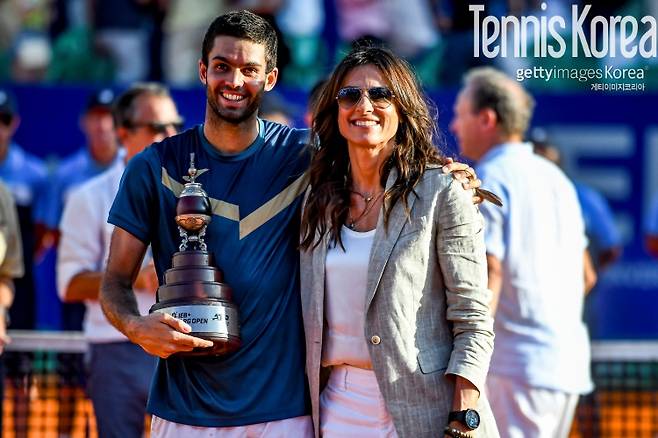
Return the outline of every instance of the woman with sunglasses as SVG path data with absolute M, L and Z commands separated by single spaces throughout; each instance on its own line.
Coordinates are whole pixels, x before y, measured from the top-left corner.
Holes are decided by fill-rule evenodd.
M 445 160 L 434 145 L 435 123 L 416 78 L 407 63 L 383 48 L 357 48 L 341 61 L 329 79 L 316 106 L 312 131 L 318 143 L 310 168 L 311 185 L 307 193 L 301 227 L 301 286 L 306 337 L 307 367 L 316 437 L 487 437 L 498 436 L 493 417 L 482 390 L 493 346 L 482 219 L 472 201 L 470 191 L 463 190 L 459 183 L 440 169 Z

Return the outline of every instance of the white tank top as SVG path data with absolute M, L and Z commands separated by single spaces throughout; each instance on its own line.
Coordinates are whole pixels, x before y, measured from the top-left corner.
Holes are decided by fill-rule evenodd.
M 327 250 L 325 284 L 325 326 L 323 343 L 322 366 L 340 365 L 344 364 L 365 369 L 373 369 L 364 334 L 366 289 L 369 258 L 376 230 L 357 232 L 343 226 L 340 232 L 345 251 L 339 246 Z

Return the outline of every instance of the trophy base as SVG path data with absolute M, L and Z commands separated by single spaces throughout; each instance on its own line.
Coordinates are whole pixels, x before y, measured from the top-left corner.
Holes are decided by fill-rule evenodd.
M 150 308 L 150 313 L 165 313 L 186 323 L 192 328 L 190 335 L 204 339 L 213 341 L 214 346 L 206 348 L 196 348 L 189 352 L 175 353 L 181 356 L 222 355 L 230 353 L 238 349 L 241 344 L 239 333 L 239 322 L 237 309 L 234 304 L 220 299 L 207 298 L 201 299 L 184 299 L 163 301 L 155 304 Z

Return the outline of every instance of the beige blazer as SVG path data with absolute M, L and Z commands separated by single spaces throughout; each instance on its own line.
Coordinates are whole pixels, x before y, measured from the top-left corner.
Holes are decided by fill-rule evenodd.
M 416 188 L 417 198 L 412 195 L 409 200 L 410 214 L 408 218 L 400 201 L 393 208 L 387 230 L 380 214 L 369 263 L 366 299 L 364 303 L 366 314 L 364 334 L 382 394 L 399 436 L 403 438 L 442 437 L 452 403 L 454 383 L 449 374 L 461 375 L 477 386 L 481 392 L 478 410 L 482 418 L 477 437 L 498 437 L 494 419 L 484 393 L 485 380 L 493 347 L 493 322 L 488 306 L 491 297 L 487 285 L 487 272 L 482 217 L 472 202 L 472 191 L 463 189 L 460 183 L 437 168 L 429 168 Z M 301 290 L 306 342 L 306 368 L 309 384 L 315 433 L 319 437 L 319 396 L 322 389 L 320 376 L 324 318 L 325 262 L 328 238 L 314 249 L 301 253 Z M 387 188 L 393 184 L 397 172 L 392 171 L 387 183 Z

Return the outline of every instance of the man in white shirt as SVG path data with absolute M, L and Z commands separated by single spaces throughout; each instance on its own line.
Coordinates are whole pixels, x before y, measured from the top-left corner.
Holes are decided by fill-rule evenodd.
M 106 171 L 83 184 L 72 193 L 67 201 L 60 225 L 61 239 L 59 245 L 57 267 L 57 284 L 60 297 L 65 302 L 84 302 L 87 308 L 84 324 L 85 335 L 90 344 L 88 391 L 95 411 L 99 436 L 141 436 L 143 432 L 145 409 L 149 386 L 156 359 L 148 355 L 138 346 L 131 343 L 106 320 L 98 301 L 101 278 L 107 259 L 113 226 L 107 223 L 107 217 L 117 191 L 127 161 L 147 146 L 176 133 L 181 124 L 181 119 L 167 89 L 158 84 L 145 83 L 133 86 L 116 99 L 113 110 L 117 137 L 125 149 L 124 160 L 116 163 Z M 154 301 L 158 282 L 155 270 L 147 255 L 134 285 L 140 311 L 145 315 Z
M 534 154 L 530 144 L 522 142 L 533 112 L 534 100 L 518 83 L 492 68 L 477 68 L 468 73 L 456 104 L 451 129 L 456 135 L 464 156 L 477 162 L 476 171 L 486 186 L 502 198 L 503 208 L 482 204 L 480 208 L 486 220 L 486 240 L 490 289 L 493 293 L 495 344 L 487 382 L 488 396 L 502 436 L 513 438 L 567 437 L 579 395 L 591 391 L 589 345 L 588 334 L 582 318 L 584 296 L 596 280 L 588 253 L 583 220 L 574 186 L 557 166 Z

